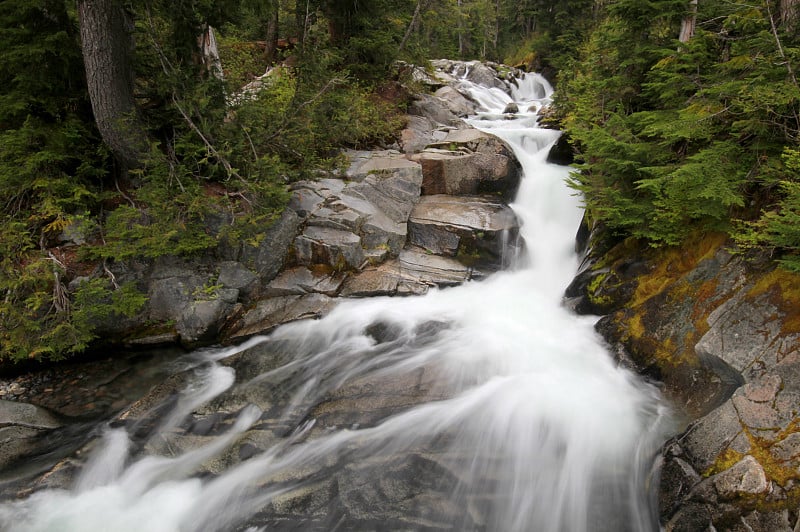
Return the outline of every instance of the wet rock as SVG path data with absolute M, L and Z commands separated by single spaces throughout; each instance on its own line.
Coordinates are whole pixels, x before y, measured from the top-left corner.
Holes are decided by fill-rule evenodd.
M 439 255 L 454 256 L 459 255 L 460 260 L 470 266 L 476 265 L 496 269 L 503 266 L 503 259 L 508 247 L 513 245 L 517 240 L 519 225 L 516 216 L 508 206 L 498 200 L 482 197 L 456 197 L 444 195 L 422 196 L 409 219 L 409 243 Z
M 742 532 L 792 532 L 793 530 L 789 522 L 788 510 L 774 512 L 753 512 L 741 518 L 742 526 L 741 528 Z
M 669 460 L 664 461 L 661 471 L 660 481 L 661 485 L 659 492 L 659 505 L 662 521 L 666 521 L 684 501 L 690 495 L 692 487 L 701 482 L 702 478 L 684 459 L 672 455 Z
M 45 409 L 32 404 L 13 401 L 0 400 L 0 427 L 12 426 L 23 427 L 40 430 L 43 429 L 53 429 L 63 426 L 63 421 L 57 416 Z
M 486 64 L 478 62 L 471 62 L 468 67 L 467 79 L 472 82 L 490 88 L 498 88 L 507 92 L 508 88 L 507 85 L 501 81 L 498 77 L 497 71 Z
M 665 532 L 693 532 L 711 530 L 712 520 L 711 513 L 707 505 L 698 503 L 690 503 L 685 505 L 665 524 L 664 528 Z
M 566 135 L 561 135 L 556 143 L 552 147 L 548 153 L 547 161 L 554 164 L 565 165 L 571 165 L 574 161 L 574 150 Z
M 449 86 L 444 86 L 436 91 L 433 95 L 441 100 L 449 111 L 459 117 L 467 117 L 476 113 L 477 107 L 476 103 L 468 99 L 454 88 Z
M 513 102 L 507 104 L 503 111 L 503 114 L 516 114 L 520 112 L 517 104 Z
M 318 318 L 330 311 L 336 302 L 329 297 L 321 294 L 308 294 L 301 296 L 287 296 L 270 298 L 261 301 L 251 310 L 245 313 L 243 317 L 229 327 L 224 336 L 228 342 L 235 342 L 257 334 L 265 334 L 282 324 L 303 319 Z
M 468 267 L 453 259 L 427 254 L 423 251 L 418 249 L 406 249 L 399 255 L 399 268 L 404 277 L 419 283 L 443 286 L 451 286 L 460 284 L 470 279 L 471 271 Z
M 386 263 L 377 268 L 371 268 L 350 277 L 345 283 L 341 293 L 341 297 L 370 297 L 390 295 L 395 295 L 401 278 L 397 273 L 396 260 L 391 263 Z
M 470 160 L 477 170 L 478 178 L 476 193 L 483 194 L 498 194 L 508 201 L 516 194 L 521 176 L 521 168 L 512 151 L 505 143 L 495 136 L 473 129 L 451 130 L 443 140 L 431 144 L 429 148 L 445 150 L 437 153 L 473 154 Z M 435 191 L 436 185 L 430 181 L 438 179 L 436 176 L 427 178 L 428 187 Z

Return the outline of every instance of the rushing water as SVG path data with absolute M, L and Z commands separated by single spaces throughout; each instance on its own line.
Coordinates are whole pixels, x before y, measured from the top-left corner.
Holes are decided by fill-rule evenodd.
M 669 417 L 656 390 L 615 365 L 593 328 L 594 318 L 575 316 L 562 306 L 562 292 L 575 273 L 574 235 L 581 217 L 580 201 L 564 184 L 569 169 L 545 163 L 546 155 L 559 133 L 536 128 L 536 112 L 553 91 L 539 75 L 528 75 L 507 93 L 463 83 L 463 88 L 485 109 L 471 121 L 478 128 L 490 130 L 513 147 L 525 173 L 513 207 L 521 219 L 526 251 L 510 269 L 485 280 L 409 298 L 378 298 L 340 303 L 325 319 L 290 324 L 235 349 L 203 351 L 192 356 L 194 378 L 169 414 L 159 417 L 158 428 L 141 437 L 134 426 L 107 429 L 71 490 L 44 490 L 18 502 L 0 505 L 0 529 L 15 531 L 351 530 L 632 531 L 659 529 L 653 501 L 653 459 L 668 429 Z M 235 403 L 236 398 L 259 404 L 240 408 L 215 436 L 196 437 L 190 445 L 178 435 L 187 418 Z M 222 360 L 261 347 L 274 358 L 267 368 L 238 379 Z M 500 113 L 512 97 L 523 111 L 512 121 Z M 252 456 L 242 457 L 243 441 L 251 442 Z M 270 389 L 270 399 L 257 395 Z

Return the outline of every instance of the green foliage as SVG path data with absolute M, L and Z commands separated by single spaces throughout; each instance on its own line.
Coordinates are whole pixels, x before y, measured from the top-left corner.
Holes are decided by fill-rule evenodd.
M 758 219 L 744 224 L 736 236 L 738 243 L 746 248 L 763 247 L 778 250 L 783 254 L 779 262 L 790 271 L 800 272 L 800 178 L 800 150 L 793 148 L 785 148 L 782 159 L 783 164 L 768 183 L 775 187 L 778 200 L 763 211 Z
M 558 104 L 568 132 L 580 152 L 579 172 L 573 174 L 573 185 L 583 193 L 592 218 L 604 222 L 614 235 L 641 238 L 656 246 L 680 244 L 694 229 L 727 231 L 743 245 L 764 246 L 784 252 L 784 264 L 797 269 L 800 236 L 795 229 L 800 198 L 797 187 L 795 156 L 800 120 L 800 87 L 794 76 L 793 62 L 798 55 L 797 36 L 781 27 L 776 13 L 760 5 L 700 3 L 695 36 L 687 43 L 676 43 L 684 2 L 625 0 L 612 3 L 580 49 L 580 58 L 570 73 L 563 75 Z

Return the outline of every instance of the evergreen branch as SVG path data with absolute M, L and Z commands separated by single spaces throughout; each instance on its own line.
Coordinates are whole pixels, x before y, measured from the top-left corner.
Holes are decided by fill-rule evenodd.
M 798 86 L 798 82 L 791 64 L 784 52 L 783 47 L 778 34 L 777 29 L 769 2 L 765 3 L 770 24 L 772 33 L 776 42 L 779 55 L 784 62 L 788 73 L 793 85 L 800 90 L 800 86 Z M 792 107 L 792 111 L 794 118 L 796 127 L 794 133 L 795 138 L 800 130 L 800 118 L 795 107 Z
M 299 115 L 304 108 L 314 103 L 332 88 L 337 85 L 344 83 L 344 80 L 339 78 L 333 78 L 327 82 L 319 92 L 310 99 L 296 106 L 294 112 L 285 115 L 283 120 L 276 130 L 271 134 L 267 136 L 263 139 L 265 142 L 273 139 L 285 131 L 292 119 Z
M 248 183 L 245 179 L 241 177 L 222 154 L 220 154 L 186 112 L 174 94 L 171 97 L 172 102 L 175 106 L 187 124 L 198 136 L 215 159 L 220 162 L 225 169 L 229 177 L 235 177 L 245 183 Z

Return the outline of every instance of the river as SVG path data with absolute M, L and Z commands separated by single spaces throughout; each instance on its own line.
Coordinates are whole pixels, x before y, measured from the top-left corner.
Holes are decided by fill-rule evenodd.
M 553 90 L 541 76 L 528 74 L 508 93 L 463 82 L 463 87 L 484 109 L 470 123 L 504 139 L 523 165 L 524 177 L 512 207 L 521 219 L 526 251 L 510 259 L 511 267 L 486 279 L 416 297 L 343 301 L 324 319 L 292 323 L 235 348 L 202 350 L 184 360 L 189 383 L 170 411 L 162 408 L 157 427 L 142 435 L 141 425 L 118 423 L 108 424 L 71 489 L 41 490 L 22 500 L 0 504 L 0 529 L 12 531 L 71 531 L 384 530 L 593 531 L 658 531 L 656 455 L 673 426 L 669 409 L 655 388 L 616 364 L 593 328 L 596 318 L 576 316 L 562 305 L 562 294 L 579 267 L 573 239 L 582 215 L 580 198 L 564 184 L 570 169 L 545 162 L 558 132 L 537 127 L 537 109 L 549 102 Z M 270 355 L 269 365 L 245 376 L 235 374 L 236 364 L 224 363 L 257 348 Z M 501 112 L 513 99 L 522 111 L 511 120 Z M 218 419 L 211 432 L 196 428 L 205 419 Z

